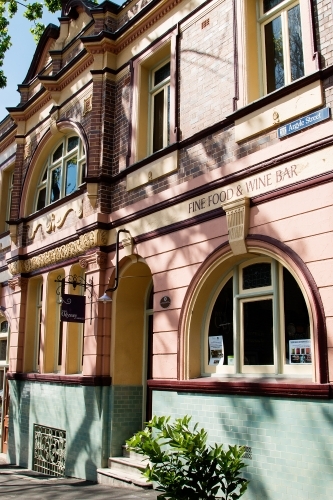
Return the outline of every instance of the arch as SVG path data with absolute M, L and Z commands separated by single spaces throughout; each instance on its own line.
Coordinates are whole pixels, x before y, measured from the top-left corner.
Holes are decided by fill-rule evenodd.
M 143 259 L 134 255 L 129 258 L 125 258 L 120 264 L 119 287 L 113 295 L 112 309 L 111 376 L 114 384 L 119 385 L 142 385 L 145 378 L 144 368 L 145 352 L 145 329 L 147 296 L 151 288 L 152 278 L 150 269 Z
M 187 379 L 201 377 L 202 329 L 202 321 L 206 313 L 207 303 L 207 297 L 211 296 L 212 290 L 217 287 L 217 283 L 225 276 L 230 269 L 248 257 L 263 256 L 271 257 L 288 269 L 296 280 L 302 292 L 307 304 L 312 325 L 314 352 L 314 371 L 315 382 L 326 383 L 328 378 L 326 334 L 326 326 L 324 318 L 324 311 L 320 295 L 314 280 L 308 268 L 299 256 L 290 247 L 273 238 L 254 234 L 247 237 L 248 254 L 233 256 L 228 242 L 224 243 L 209 255 L 198 270 L 191 282 L 186 294 L 181 312 L 179 327 L 180 349 L 180 379 Z
M 58 121 L 56 125 L 56 132 L 52 134 L 51 129 L 46 131 L 33 152 L 25 174 L 21 195 L 21 199 L 19 213 L 20 218 L 30 215 L 33 211 L 35 188 L 38 184 L 42 169 L 52 149 L 65 135 L 74 132 L 82 140 L 86 155 L 86 171 L 88 171 L 89 145 L 87 136 L 81 124 L 67 119 Z M 29 188 L 33 185 L 33 189 Z

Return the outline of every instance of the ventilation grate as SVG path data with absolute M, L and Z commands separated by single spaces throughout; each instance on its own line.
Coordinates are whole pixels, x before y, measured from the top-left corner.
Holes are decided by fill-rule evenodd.
M 38 424 L 34 424 L 34 447 L 33 470 L 50 476 L 55 476 L 59 477 L 64 476 L 65 472 L 66 440 L 66 431 L 44 426 Z
M 246 446 L 244 446 L 245 450 L 245 452 L 243 456 L 244 459 L 252 459 L 252 447 Z
M 207 27 L 210 23 L 210 19 L 208 19 L 210 18 L 206 19 L 202 22 L 201 27 L 203 29 Z

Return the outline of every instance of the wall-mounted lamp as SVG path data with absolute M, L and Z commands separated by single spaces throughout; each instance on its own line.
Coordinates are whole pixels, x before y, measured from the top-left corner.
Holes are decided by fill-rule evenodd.
M 118 274 L 119 272 L 119 245 L 120 233 L 126 233 L 130 234 L 129 230 L 121 229 L 117 232 L 116 245 L 116 258 L 115 279 L 115 283 L 113 287 L 109 288 L 106 289 L 103 295 L 99 298 L 98 297 L 98 301 L 106 303 L 112 301 L 112 298 L 107 295 L 107 292 L 112 292 L 116 290 L 118 286 L 119 282 Z

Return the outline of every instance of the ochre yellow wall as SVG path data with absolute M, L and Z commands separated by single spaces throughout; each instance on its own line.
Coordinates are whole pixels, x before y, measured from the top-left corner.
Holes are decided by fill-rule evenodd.
M 113 294 L 112 315 L 112 341 L 111 364 L 111 373 L 113 384 L 118 385 L 141 385 L 143 381 L 143 368 L 145 333 L 145 317 L 147 294 L 152 280 L 150 271 L 147 265 L 141 262 L 129 264 L 120 275 L 121 276 L 119 286 L 117 292 Z

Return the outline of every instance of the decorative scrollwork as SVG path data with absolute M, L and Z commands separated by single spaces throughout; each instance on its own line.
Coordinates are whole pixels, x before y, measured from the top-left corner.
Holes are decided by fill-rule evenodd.
M 33 470 L 52 476 L 58 476 L 60 477 L 65 475 L 66 443 L 66 431 L 34 424 L 34 457 Z

